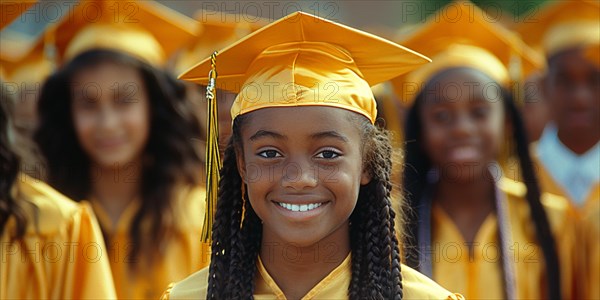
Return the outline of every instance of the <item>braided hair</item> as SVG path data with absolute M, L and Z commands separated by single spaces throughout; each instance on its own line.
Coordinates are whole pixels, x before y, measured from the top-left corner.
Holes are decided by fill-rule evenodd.
M 530 207 L 531 219 L 535 227 L 537 240 L 543 251 L 547 276 L 548 298 L 560 297 L 560 276 L 558 256 L 553 235 L 552 235 L 548 218 L 540 200 L 541 194 L 540 189 L 533 165 L 528 146 L 528 141 L 523 120 L 509 92 L 498 85 L 502 93 L 503 106 L 514 129 L 513 142 L 508 144 L 514 145 L 514 149 L 510 149 L 512 155 L 517 157 L 523 181 L 527 188 L 526 199 Z M 403 173 L 403 195 L 408 207 L 412 208 L 407 214 L 404 228 L 405 236 L 404 251 L 407 265 L 414 268 L 419 267 L 418 230 L 419 222 L 417 213 L 427 186 L 427 173 L 432 167 L 432 162 L 423 150 L 421 142 L 423 134 L 420 112 L 427 93 L 421 92 L 416 98 L 413 105 L 408 112 L 405 127 L 406 148 L 405 157 L 405 167 Z M 441 77 L 456 69 L 448 69 L 435 76 L 423 87 L 422 91 L 426 91 Z
M 361 186 L 356 207 L 350 217 L 350 236 L 352 256 L 352 277 L 348 292 L 350 299 L 401 299 L 403 295 L 399 247 L 395 232 L 395 217 L 390 198 L 392 186 L 390 178 L 392 169 L 392 149 L 387 133 L 364 118 L 356 116 L 362 136 L 364 146 L 363 161 L 372 179 L 367 185 Z M 213 229 L 213 236 L 207 298 L 212 299 L 252 299 L 254 292 L 254 278 L 257 271 L 256 262 L 261 246 L 262 224 L 242 190 L 242 182 L 236 161 L 236 153 L 242 150 L 242 143 L 240 129 L 248 119 L 248 115 L 241 115 L 234 120 L 232 136 L 224 152 L 224 159 L 219 190 L 219 196 Z

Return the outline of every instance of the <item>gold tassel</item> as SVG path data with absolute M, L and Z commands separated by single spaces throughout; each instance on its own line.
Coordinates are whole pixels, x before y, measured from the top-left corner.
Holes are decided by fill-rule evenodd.
M 201 237 L 201 241 L 205 243 L 210 243 L 212 239 L 212 229 L 218 196 L 218 191 L 220 175 L 220 171 L 222 166 L 219 150 L 219 137 L 217 101 L 215 88 L 217 76 L 216 63 L 216 58 L 217 52 L 215 51 L 211 56 L 211 69 L 208 76 L 209 80 L 206 92 L 208 118 L 207 119 L 206 163 L 206 213 Z

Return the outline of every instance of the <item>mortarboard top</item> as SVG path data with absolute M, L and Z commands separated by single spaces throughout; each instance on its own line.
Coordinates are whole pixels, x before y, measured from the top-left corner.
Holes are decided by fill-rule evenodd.
M 4 29 L 7 26 L 37 2 L 33 0 L 13 1 L 1 0 L 0 3 L 0 30 Z
M 375 101 L 370 86 L 383 82 L 412 70 L 428 62 L 428 58 L 414 51 L 374 35 L 302 12 L 295 12 L 260 29 L 220 51 L 216 57 L 217 87 L 239 93 L 231 109 L 232 119 L 242 114 L 266 107 L 313 106 L 327 106 L 343 108 L 364 115 L 374 123 L 377 112 Z M 181 79 L 204 85 L 208 84 L 208 75 L 211 68 L 211 62 L 209 58 L 191 68 L 180 76 Z
M 0 42 L 3 44 L 0 54 L 0 60 L 2 64 L 2 70 L 8 80 L 18 83 L 42 83 L 45 79 L 53 70 L 53 65 L 51 60 L 45 55 L 44 40 L 44 34 L 33 41 L 17 40 L 4 40 Z
M 87 50 L 95 48 L 102 48 L 122 51 L 139 58 L 155 66 L 162 66 L 170 56 L 186 43 L 193 39 L 196 22 L 190 18 L 152 1 L 118 1 L 85 0 L 78 3 L 54 28 L 55 42 L 58 57 L 62 63 Z
M 195 14 L 195 18 L 198 23 L 196 32 L 196 36 L 186 48 L 181 53 L 177 60 L 175 70 L 180 73 L 188 69 L 197 63 L 209 57 L 213 52 L 221 49 L 231 44 L 252 32 L 268 24 L 266 20 L 259 18 L 251 18 L 241 15 L 237 15 L 219 12 L 200 10 Z
M 401 101 L 410 103 L 432 76 L 446 69 L 458 67 L 467 67 L 476 69 L 484 73 L 506 88 L 513 82 L 521 80 L 534 71 L 544 67 L 544 59 L 514 34 L 496 22 L 473 4 L 467 1 L 456 1 L 441 9 L 438 14 L 447 13 L 446 10 L 455 9 L 459 17 L 451 20 L 445 17 L 433 16 L 420 28 L 408 35 L 401 43 L 432 58 L 433 62 L 415 71 L 404 75 L 392 80 L 395 91 Z
M 530 19 L 518 25 L 515 30 L 527 44 L 549 57 L 563 50 L 584 45 L 590 42 L 600 41 L 600 2 L 596 1 L 572 0 L 567 1 L 553 1 L 542 7 L 539 12 L 532 15 Z

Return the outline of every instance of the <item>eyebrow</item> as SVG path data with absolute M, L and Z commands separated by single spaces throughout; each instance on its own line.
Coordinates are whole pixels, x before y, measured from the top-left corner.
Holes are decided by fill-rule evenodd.
M 268 137 L 269 137 L 280 140 L 285 140 L 289 139 L 287 137 L 283 135 L 272 131 L 264 130 L 259 130 L 254 134 L 250 137 L 251 142 L 261 138 Z
M 316 133 L 312 135 L 311 136 L 312 139 L 317 139 L 332 138 L 337 139 L 343 142 L 348 143 L 348 139 L 344 136 L 335 131 L 326 131 L 322 132 Z

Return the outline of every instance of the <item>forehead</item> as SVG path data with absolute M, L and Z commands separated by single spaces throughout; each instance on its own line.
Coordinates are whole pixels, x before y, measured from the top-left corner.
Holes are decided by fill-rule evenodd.
M 422 98 L 423 106 L 442 104 L 446 105 L 451 104 L 467 104 L 470 102 L 479 102 L 483 101 L 500 103 L 502 99 L 502 91 L 500 85 L 483 73 L 477 70 L 469 68 L 456 68 L 443 71 L 431 79 L 426 85 L 422 92 Z
M 362 119 L 366 120 L 366 118 L 356 113 L 340 108 L 328 106 L 297 106 L 293 107 L 273 107 L 260 109 L 246 114 L 246 120 L 243 125 L 241 130 L 243 138 L 253 134 L 257 131 L 264 130 L 275 131 L 284 135 L 292 136 L 295 135 L 310 135 L 317 132 L 334 131 L 353 137 L 358 136 L 359 133 L 358 126 Z
M 580 71 L 583 72 L 587 71 L 591 72 L 599 70 L 594 67 L 593 63 L 587 60 L 584 55 L 584 51 L 580 48 L 574 48 L 559 53 L 549 58 L 548 62 L 550 74 L 555 74 L 559 72 L 576 72 Z

